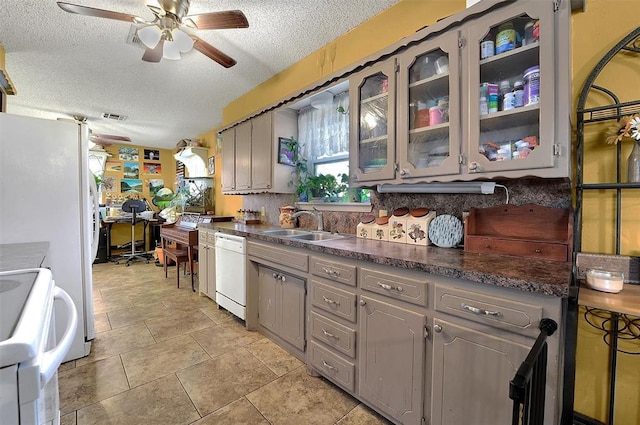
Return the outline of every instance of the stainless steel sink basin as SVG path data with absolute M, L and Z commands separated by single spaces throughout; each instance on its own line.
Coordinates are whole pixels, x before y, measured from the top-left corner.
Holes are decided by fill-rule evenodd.
M 311 234 L 311 232 L 302 230 L 294 229 L 276 229 L 274 230 L 267 230 L 262 232 L 263 234 L 273 236 L 289 237 L 307 235 Z
M 340 239 L 345 238 L 346 236 L 338 234 L 327 233 L 323 232 L 311 232 L 311 233 L 299 235 L 290 236 L 290 239 L 310 241 L 322 241 Z

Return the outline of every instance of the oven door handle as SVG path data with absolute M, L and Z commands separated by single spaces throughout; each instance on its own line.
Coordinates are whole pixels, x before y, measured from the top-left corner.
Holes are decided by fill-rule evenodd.
M 41 363 L 40 371 L 41 389 L 45 386 L 56 372 L 70 348 L 77 329 L 78 317 L 74 303 L 70 296 L 61 288 L 55 286 L 54 291 L 54 300 L 61 300 L 65 305 L 68 311 L 68 322 L 64 333 L 57 346 L 51 350 L 44 352 Z

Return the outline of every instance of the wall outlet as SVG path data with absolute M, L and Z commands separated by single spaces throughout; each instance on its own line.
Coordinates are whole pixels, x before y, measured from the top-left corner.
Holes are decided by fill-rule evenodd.
M 379 217 L 386 217 L 388 215 L 388 211 L 386 210 L 379 210 Z

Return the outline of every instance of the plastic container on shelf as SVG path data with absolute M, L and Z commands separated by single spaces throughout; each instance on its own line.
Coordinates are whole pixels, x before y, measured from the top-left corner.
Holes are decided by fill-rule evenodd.
M 540 70 L 539 66 L 534 66 L 525 70 L 524 77 L 524 105 L 526 106 L 539 103 L 540 99 Z
M 485 38 L 484 38 L 480 44 L 480 59 L 485 59 L 491 57 L 495 55 L 495 37 L 492 32 L 489 32 Z
M 520 107 L 524 106 L 524 85 L 522 81 L 516 81 L 514 84 L 514 90 L 513 88 L 514 98 L 514 107 Z
M 516 44 L 517 36 L 512 22 L 505 22 L 499 26 L 497 36 L 496 35 L 495 51 L 496 55 L 512 50 L 516 48 Z

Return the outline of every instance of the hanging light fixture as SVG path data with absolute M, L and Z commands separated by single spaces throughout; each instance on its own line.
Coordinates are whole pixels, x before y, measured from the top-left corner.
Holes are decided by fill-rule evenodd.
M 162 34 L 162 30 L 158 26 L 154 25 L 150 25 L 142 28 L 138 29 L 137 33 L 139 38 L 142 42 L 147 48 L 152 49 L 156 47 L 161 38 Z
M 173 60 L 179 60 L 181 57 L 181 53 L 189 52 L 193 48 L 194 40 L 187 34 L 179 28 L 162 28 L 157 25 L 149 25 L 138 30 L 138 36 L 143 44 L 149 49 L 155 49 L 162 38 L 164 38 L 163 51 L 163 58 Z

